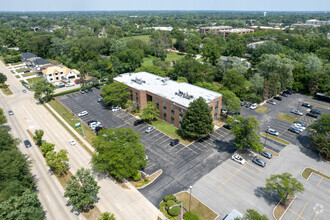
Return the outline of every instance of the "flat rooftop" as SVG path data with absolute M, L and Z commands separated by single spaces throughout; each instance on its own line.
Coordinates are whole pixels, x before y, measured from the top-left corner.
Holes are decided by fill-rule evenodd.
M 185 83 L 181 83 L 162 77 L 150 73 L 144 72 L 139 72 L 137 73 L 128 73 L 122 74 L 114 78 L 115 81 L 124 83 L 128 86 L 141 91 L 148 91 L 161 97 L 163 97 L 185 107 L 189 107 L 189 103 L 200 97 L 204 98 L 207 104 L 217 98 L 222 96 L 221 94 L 216 92 L 199 87 L 191 84 Z

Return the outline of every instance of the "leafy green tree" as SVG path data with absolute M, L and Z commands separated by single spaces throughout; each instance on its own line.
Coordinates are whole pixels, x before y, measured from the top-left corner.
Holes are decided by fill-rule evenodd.
M 114 215 L 114 214 L 107 212 L 103 212 L 105 213 L 102 213 L 100 218 L 97 219 L 99 220 L 116 220 L 115 216 Z
M 202 53 L 203 59 L 207 62 L 212 63 L 210 64 L 215 65 L 217 60 L 220 56 L 220 53 L 219 48 L 215 42 L 211 40 L 210 40 L 203 44 Z
M 65 189 L 64 197 L 68 197 L 69 199 L 68 203 L 73 205 L 74 209 L 81 211 L 88 211 L 96 201 L 96 196 L 98 193 L 100 188 L 94 178 L 89 169 L 86 169 L 82 168 L 78 170 L 76 174 L 71 176 L 71 180 L 67 180 L 67 185 Z
M 45 80 L 43 80 L 36 82 L 34 85 L 35 92 L 34 94 L 34 98 L 37 99 L 42 102 L 42 100 L 46 101 L 47 102 L 51 100 L 54 93 L 55 87 L 50 83 Z
M 316 72 L 321 70 L 322 68 L 322 62 L 318 57 L 318 56 L 312 53 L 313 54 L 309 54 L 304 58 L 303 62 L 305 66 L 307 71 L 312 72 Z
M 255 118 L 251 116 L 244 118 L 241 116 L 236 116 L 235 120 L 231 118 L 227 120 L 227 123 L 232 127 L 231 132 L 235 137 L 234 142 L 235 146 L 239 149 L 245 149 L 250 146 L 252 150 L 259 152 L 261 152 L 263 148 L 262 144 L 260 144 L 260 138 L 257 132 L 255 131 L 260 130 L 260 126 L 259 123 L 256 118 Z
M 15 138 L 10 134 L 6 128 L 2 127 L 0 127 L 0 152 L 3 151 L 12 150 L 10 149 L 17 148 L 15 147 L 19 144 L 19 140 Z M 1 109 L 0 107 L 0 111 L 1 113 Z
M 4 74 L 0 72 L 0 84 L 2 84 L 3 85 L 7 80 L 6 74 L 5 76 Z
M 145 154 L 145 150 L 144 146 L 140 143 L 141 139 L 140 134 L 135 132 L 132 128 L 118 128 L 116 129 L 112 128 L 110 129 L 101 131 L 99 135 L 93 140 L 93 144 L 95 151 L 91 162 L 95 170 L 99 172 L 106 172 L 112 175 L 118 179 L 132 177 L 139 171 L 137 170 L 146 166 Z
M 252 209 L 248 209 L 246 212 L 246 213 L 243 218 L 243 220 L 268 220 L 267 216 L 266 215 L 262 215 L 257 212 L 256 210 Z
M 206 134 L 213 133 L 213 128 L 212 117 L 210 108 L 202 97 L 199 97 L 199 98 L 190 103 L 186 113 L 184 114 L 184 118 L 181 120 L 180 125 L 181 123 L 180 133 L 185 137 L 195 139 L 205 136 Z
M 245 82 L 246 84 L 246 78 L 235 69 L 231 69 L 229 70 L 228 70 L 224 73 L 222 82 L 225 87 L 226 87 L 233 92 L 239 97 L 243 97 L 243 96 L 246 92 Z
M 281 44 L 276 43 L 273 41 L 269 41 L 259 45 L 256 45 L 256 47 L 253 51 L 253 53 L 251 59 L 256 62 L 260 61 L 260 57 L 264 54 L 271 54 L 278 55 L 278 54 L 283 52 L 283 48 Z
M 171 44 L 171 40 L 169 36 L 166 32 L 162 31 L 153 31 L 150 36 L 150 42 L 153 53 L 153 55 L 160 58 L 164 61 L 167 55 L 165 49 L 166 48 L 170 47 L 172 43 Z
M 228 114 L 232 114 L 241 110 L 240 99 L 232 92 L 228 90 L 221 90 L 220 92 L 222 95 L 222 102 L 223 102 L 222 106 L 227 109 L 228 113 Z
M 128 88 L 124 83 L 116 82 L 111 84 L 110 84 L 103 87 L 101 92 L 103 99 L 104 103 L 108 105 L 114 105 L 124 107 L 127 102 L 129 94 L 129 92 Z
M 142 113 L 140 117 L 141 117 L 142 120 L 147 121 L 149 122 L 157 119 L 158 116 L 159 118 L 159 111 L 156 107 L 156 104 L 153 102 L 148 101 L 147 106 L 146 106 L 142 109 Z
M 252 89 L 254 93 L 261 94 L 262 94 L 263 89 L 264 85 L 264 79 L 259 73 L 255 73 L 250 80 L 251 86 L 250 88 Z
M 6 123 L 7 123 L 7 118 L 5 114 L 4 113 L 3 109 L 1 107 L 0 109 L 0 125 L 2 125 Z
M 0 218 L 3 219 L 18 219 L 37 220 L 41 220 L 45 219 L 45 214 L 43 210 L 42 206 L 38 199 L 37 193 L 31 190 L 32 189 L 27 189 L 22 195 L 18 196 L 13 196 L 8 199 L 0 204 Z
M 55 144 L 46 142 L 44 142 L 40 147 L 41 150 L 44 156 L 47 155 L 48 152 L 52 152 L 54 150 Z
M 271 175 L 270 178 L 266 179 L 266 185 L 265 189 L 268 191 L 276 191 L 278 195 L 282 200 L 281 202 L 285 205 L 287 201 L 289 196 L 292 197 L 297 192 L 303 192 L 304 188 L 302 184 L 295 178 L 293 178 L 291 174 L 287 173 L 282 173 L 284 174 Z
M 188 80 L 184 77 L 178 77 L 177 80 L 177 82 L 181 82 L 188 83 Z
M 37 145 L 39 145 L 39 147 L 42 143 L 42 138 L 44 134 L 44 131 L 41 129 L 37 129 L 36 131 L 35 129 L 35 134 L 33 138 L 37 141 Z
M 51 168 L 54 172 L 56 174 L 61 176 L 67 172 L 67 167 L 64 163 L 69 161 L 69 159 L 67 155 L 67 151 L 62 149 L 57 153 L 53 152 L 48 152 L 46 155 L 46 162 L 47 166 L 51 167 Z
M 320 117 L 320 119 L 313 122 L 308 128 L 308 132 L 311 134 L 312 138 L 312 146 L 319 151 L 324 154 L 330 159 L 330 114 L 323 114 L 321 119 Z

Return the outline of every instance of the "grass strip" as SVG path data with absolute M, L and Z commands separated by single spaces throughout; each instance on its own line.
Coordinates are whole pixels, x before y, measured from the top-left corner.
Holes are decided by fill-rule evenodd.
M 84 147 L 85 150 L 91 155 L 93 155 L 93 152 L 80 140 L 81 139 L 77 137 L 58 117 L 53 113 L 51 109 L 49 109 L 45 104 L 44 106 L 54 117 L 64 128 L 68 131 L 81 146 Z
M 29 72 L 27 73 L 22 74 L 23 77 L 27 77 L 32 76 L 37 74 L 33 72 Z
M 16 69 L 16 72 L 19 73 L 23 72 L 28 70 L 29 71 L 32 69 L 28 68 L 19 68 L 21 69 Z
M 264 106 L 260 105 L 259 105 L 257 109 L 255 110 L 256 112 L 264 114 L 267 113 L 270 109 Z
M 281 202 L 277 204 L 273 211 L 274 218 L 277 220 L 281 219 L 281 218 L 291 204 L 294 200 L 294 198 L 289 198 L 286 204 L 282 204 Z
M 295 121 L 299 121 L 299 119 L 295 117 L 284 113 L 281 113 L 274 118 L 291 123 L 293 123 Z
M 1 86 L 1 91 L 4 93 L 2 94 L 9 96 L 7 95 L 12 95 L 13 93 L 7 85 L 3 86 Z
M 311 168 L 305 168 L 302 173 L 302 177 L 307 180 L 313 172 L 316 174 L 317 174 L 321 176 L 330 180 L 330 177 L 322 173 Z
M 42 76 L 38 77 L 37 77 L 26 79 L 30 84 L 36 83 L 36 82 L 44 80 L 44 77 Z
M 272 136 L 274 135 L 269 135 L 263 132 L 261 132 L 260 135 L 266 138 L 268 138 L 280 143 L 285 145 L 289 145 L 291 143 L 278 137 Z
M 305 102 L 314 106 L 320 107 L 325 109 L 329 109 L 329 107 L 322 105 L 310 102 Z
M 214 220 L 216 217 L 217 219 L 218 214 L 216 213 L 200 201 L 198 199 L 191 195 L 191 199 L 190 210 L 191 212 L 199 217 L 199 219 L 208 220 Z M 191 193 L 185 192 L 180 192 L 174 195 L 179 201 L 183 202 L 183 207 L 187 210 L 189 210 L 190 194 Z
M 270 152 L 273 156 L 273 157 L 277 157 L 280 155 L 278 153 L 270 149 L 266 148 L 265 148 L 262 150 Z

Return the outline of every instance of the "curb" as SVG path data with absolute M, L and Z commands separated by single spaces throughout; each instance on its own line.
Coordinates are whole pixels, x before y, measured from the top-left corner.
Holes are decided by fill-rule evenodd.
M 158 172 L 160 170 L 161 171 L 160 174 L 158 174 L 154 180 L 149 182 L 150 183 L 148 183 L 141 187 L 134 187 L 139 190 L 140 189 L 142 189 L 146 187 L 155 181 L 162 173 L 163 172 L 162 169 L 160 169 L 155 172 L 154 173 Z M 152 173 L 151 175 L 153 175 Z
M 272 215 L 273 213 L 273 218 L 277 220 L 281 220 L 282 218 L 285 214 L 289 208 L 296 198 L 296 196 L 295 196 L 288 206 L 280 217 L 281 218 L 277 219 L 276 218 L 274 214 L 274 212 L 276 208 L 280 203 L 282 200 L 282 198 L 278 203 L 274 208 L 273 211 Z

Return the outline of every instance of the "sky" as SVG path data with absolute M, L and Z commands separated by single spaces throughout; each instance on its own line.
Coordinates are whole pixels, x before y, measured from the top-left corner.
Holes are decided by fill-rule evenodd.
M 101 11 L 124 10 L 230 10 L 253 11 L 330 11 L 330 0 L 0 0 L 0 11 Z

